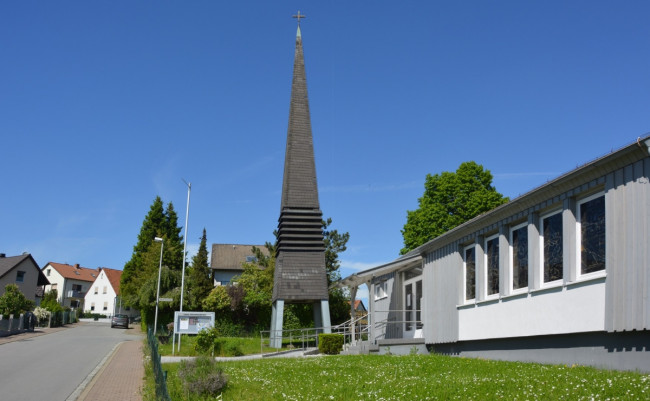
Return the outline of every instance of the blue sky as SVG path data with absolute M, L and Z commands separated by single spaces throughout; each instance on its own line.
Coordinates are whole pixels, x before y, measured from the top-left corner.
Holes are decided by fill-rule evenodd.
M 351 233 L 347 251 L 341 255 L 343 275 L 390 261 L 399 255 L 407 210 L 416 209 L 426 174 L 455 170 L 462 161 L 474 160 L 493 172 L 495 188 L 511 199 L 606 153 L 630 143 L 650 132 L 650 2 L 554 1 L 479 1 L 445 2 L 346 1 L 134 2 L 33 1 L 0 3 L 0 128 L 1 142 L 0 251 L 12 256 L 30 251 L 41 267 L 49 261 L 121 269 L 131 255 L 143 219 L 156 195 L 174 204 L 183 225 L 187 192 L 182 178 L 192 183 L 188 239 L 190 252 L 197 248 L 202 229 L 206 227 L 209 243 L 262 243 L 270 241 L 278 220 L 296 27 L 292 14 L 305 13 L 302 27 L 321 208 L 336 229 Z

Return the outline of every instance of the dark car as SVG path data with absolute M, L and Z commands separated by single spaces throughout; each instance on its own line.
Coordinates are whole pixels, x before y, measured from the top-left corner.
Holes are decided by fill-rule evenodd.
M 117 326 L 121 327 L 126 328 L 128 329 L 129 321 L 129 319 L 127 315 L 119 314 L 112 316 L 111 323 L 111 328 L 113 328 Z

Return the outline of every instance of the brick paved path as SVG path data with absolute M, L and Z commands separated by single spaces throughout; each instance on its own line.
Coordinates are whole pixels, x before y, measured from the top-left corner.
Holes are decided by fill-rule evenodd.
M 77 401 L 112 401 L 116 400 L 125 401 L 141 401 L 141 391 L 144 375 L 144 368 L 142 347 L 143 343 L 141 337 L 136 340 L 123 342 L 117 348 L 113 354 L 80 396 Z

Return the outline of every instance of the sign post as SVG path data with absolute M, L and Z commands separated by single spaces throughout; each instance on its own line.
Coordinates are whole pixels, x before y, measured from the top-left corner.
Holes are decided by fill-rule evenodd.
M 180 334 L 198 334 L 201 330 L 213 328 L 215 323 L 215 312 L 203 312 L 181 311 L 175 311 L 174 316 L 174 324 L 172 352 L 174 356 L 175 339 L 177 332 L 179 336 L 179 352 L 180 350 Z

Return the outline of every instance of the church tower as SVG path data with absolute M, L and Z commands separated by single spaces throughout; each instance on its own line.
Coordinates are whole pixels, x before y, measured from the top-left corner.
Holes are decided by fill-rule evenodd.
M 272 304 L 271 346 L 281 348 L 284 303 L 312 303 L 314 307 L 314 321 L 317 328 L 322 327 L 325 332 L 330 332 L 330 321 L 326 269 L 322 225 L 322 214 L 319 203 L 305 70 L 300 24 L 300 19 L 305 17 L 298 12 L 298 26 L 296 38 L 293 75 L 284 169 L 280 217 L 279 218 Z

